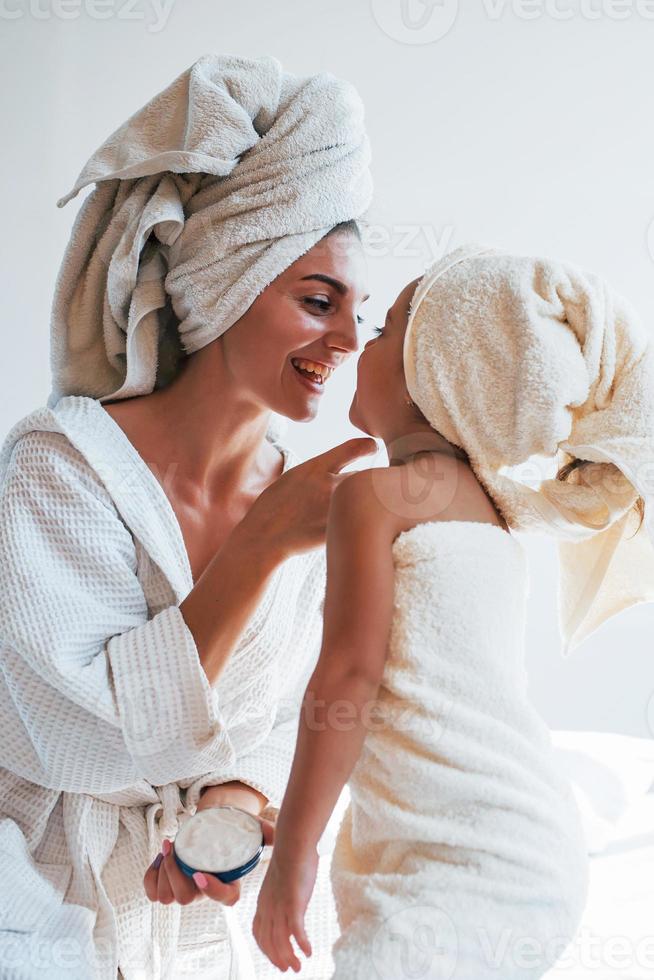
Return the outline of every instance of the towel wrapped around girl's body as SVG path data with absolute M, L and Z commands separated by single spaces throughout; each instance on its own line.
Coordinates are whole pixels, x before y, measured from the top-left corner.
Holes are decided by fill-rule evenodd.
M 548 728 L 528 699 L 524 639 L 529 576 L 525 551 L 518 539 L 495 523 L 443 520 L 420 524 L 396 537 L 392 548 L 395 573 L 393 618 L 376 719 L 371 719 L 361 754 L 349 780 L 351 800 L 338 833 L 330 872 L 342 934 L 334 946 L 335 980 L 368 980 L 373 975 L 394 980 L 411 977 L 467 980 L 540 978 L 575 935 L 586 901 L 588 874 L 586 849 L 578 811 L 569 784 L 556 770 Z

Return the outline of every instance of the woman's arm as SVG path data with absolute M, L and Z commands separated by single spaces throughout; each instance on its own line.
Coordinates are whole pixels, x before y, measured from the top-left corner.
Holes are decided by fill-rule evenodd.
M 35 784 L 62 792 L 104 795 L 146 782 L 156 787 L 231 766 L 236 754 L 220 714 L 220 703 L 200 665 L 194 640 L 176 604 L 151 614 L 139 577 L 134 540 L 102 482 L 62 433 L 34 431 L 23 435 L 14 445 L 0 489 L 0 594 L 2 598 L 2 675 L 7 737 L 0 747 L 0 765 Z
M 398 526 L 395 517 L 378 501 L 369 470 L 350 475 L 335 491 L 330 510 L 327 537 L 327 581 L 323 638 L 320 656 L 305 693 L 299 734 L 289 782 L 277 824 L 275 853 L 280 857 L 314 850 L 358 757 L 370 723 L 370 716 L 383 672 L 393 608 L 394 574 L 391 546 Z
M 276 567 L 290 555 L 281 534 L 275 537 L 268 533 L 261 533 L 252 518 L 246 517 L 235 527 L 193 588 L 179 606 L 181 613 L 195 641 L 201 663 L 209 683 L 213 684 L 222 672 L 233 649 L 260 601 Z
M 185 804 L 193 811 L 209 786 L 235 781 L 257 795 L 253 801 L 261 814 L 275 820 L 287 785 L 295 748 L 302 700 L 308 680 L 318 660 L 323 628 L 326 570 L 325 549 L 317 549 L 304 558 L 300 564 L 303 580 L 296 599 L 293 621 L 282 662 L 278 662 L 277 671 L 282 671 L 277 682 L 278 700 L 269 733 L 236 759 L 227 770 L 207 773 L 198 778 L 180 783 L 185 792 Z M 270 812 L 262 813 L 261 804 Z

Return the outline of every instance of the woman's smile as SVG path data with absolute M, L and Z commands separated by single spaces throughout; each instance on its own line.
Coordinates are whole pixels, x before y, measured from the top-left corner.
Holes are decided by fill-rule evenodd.
M 313 392 L 322 394 L 325 384 L 334 372 L 335 368 L 322 362 L 315 361 L 308 359 L 296 357 L 291 357 L 291 363 L 298 378 L 298 380 Z

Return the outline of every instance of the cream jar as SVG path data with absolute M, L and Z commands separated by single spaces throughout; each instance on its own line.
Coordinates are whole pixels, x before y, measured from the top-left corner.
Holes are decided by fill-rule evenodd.
M 224 804 L 198 811 L 183 823 L 174 840 L 173 849 L 177 864 L 187 876 L 191 876 L 197 871 L 212 874 L 224 882 L 231 882 L 245 875 L 255 867 L 259 860 L 264 847 L 263 830 L 260 821 L 252 814 L 235 806 Z

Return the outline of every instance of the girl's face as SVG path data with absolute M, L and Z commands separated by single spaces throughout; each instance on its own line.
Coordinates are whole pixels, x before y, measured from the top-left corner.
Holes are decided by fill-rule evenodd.
M 353 425 L 370 435 L 384 437 L 395 430 L 403 419 L 412 419 L 412 411 L 406 400 L 408 395 L 403 366 L 403 345 L 410 303 L 419 279 L 415 279 L 404 288 L 388 311 L 383 329 L 375 328 L 378 335 L 366 344 L 358 360 L 356 392 L 350 408 L 349 418 Z
M 340 231 L 327 236 L 290 266 L 260 294 L 249 309 L 221 338 L 226 367 L 241 393 L 251 402 L 296 421 L 308 421 L 316 415 L 322 395 L 331 375 L 359 346 L 358 326 L 362 321 L 358 311 L 368 297 L 366 264 L 363 248 L 355 233 Z

